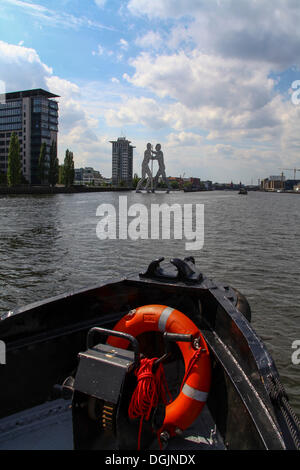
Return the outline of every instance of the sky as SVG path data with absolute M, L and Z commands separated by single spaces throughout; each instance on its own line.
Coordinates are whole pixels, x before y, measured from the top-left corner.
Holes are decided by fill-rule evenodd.
M 0 0 L 0 92 L 43 88 L 59 95 L 59 127 L 58 150 L 61 164 L 67 148 L 73 152 L 76 168 L 90 166 L 111 178 L 111 141 L 123 135 L 134 144 L 134 171 L 141 175 L 141 165 L 146 143 L 161 144 L 168 176 L 198 177 L 204 180 L 250 184 L 257 184 L 259 179 L 284 172 L 286 178 L 293 178 L 293 168 L 300 168 L 300 4 L 298 0 L 31 0 Z

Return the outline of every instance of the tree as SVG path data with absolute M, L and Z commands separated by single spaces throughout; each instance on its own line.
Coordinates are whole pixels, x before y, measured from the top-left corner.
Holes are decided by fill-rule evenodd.
M 49 183 L 51 186 L 55 186 L 58 182 L 59 178 L 59 161 L 57 157 L 57 145 L 55 141 L 53 140 L 51 144 L 50 155 L 49 177 Z
M 74 180 L 75 173 L 74 169 L 74 165 L 73 152 L 72 152 L 67 149 L 66 152 L 64 161 L 63 176 L 63 181 L 65 185 L 65 186 L 69 187 L 73 184 Z
M 190 182 L 185 182 L 183 186 L 185 189 L 191 190 L 192 188 L 192 183 Z
M 14 131 L 11 136 L 8 155 L 8 160 L 7 181 L 9 186 L 14 186 L 20 184 L 21 182 L 22 168 L 21 170 L 20 148 L 19 141 L 17 136 Z
M 0 185 L 6 185 L 7 183 L 7 175 L 4 173 L 0 173 Z
M 58 174 L 58 184 L 64 184 L 64 165 L 59 165 Z
M 44 181 L 46 176 L 46 144 L 44 143 L 43 142 L 40 149 L 40 153 L 38 163 L 38 167 L 40 183 L 43 184 Z
M 135 189 L 136 188 L 138 183 L 140 179 L 137 173 L 135 173 L 133 177 L 132 186 Z
M 179 189 L 179 185 L 178 181 L 172 181 L 171 184 L 172 189 Z

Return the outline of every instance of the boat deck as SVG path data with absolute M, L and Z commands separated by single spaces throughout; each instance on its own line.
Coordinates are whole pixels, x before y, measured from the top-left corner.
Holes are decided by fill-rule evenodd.
M 0 420 L 0 450 L 73 450 L 73 445 L 71 404 L 63 399 L 59 399 L 7 417 Z M 225 448 L 222 440 L 215 428 L 215 425 L 206 406 L 197 421 L 189 429 L 185 431 L 181 437 L 177 437 L 170 440 L 165 450 L 224 450 Z

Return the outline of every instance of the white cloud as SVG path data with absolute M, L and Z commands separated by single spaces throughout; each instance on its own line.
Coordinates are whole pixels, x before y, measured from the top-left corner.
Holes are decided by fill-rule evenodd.
M 72 28 L 76 29 L 83 28 L 89 28 L 99 30 L 113 30 L 113 28 L 109 26 L 106 26 L 85 16 L 76 16 L 69 13 L 61 12 L 57 10 L 52 10 L 41 5 L 37 3 L 28 2 L 21 0 L 1 0 L 2 3 L 7 4 L 20 9 L 25 13 L 30 15 L 36 18 L 40 21 L 54 27 L 62 27 L 67 29 Z M 102 2 L 98 0 L 100 4 Z
M 105 6 L 106 2 L 106 0 L 95 0 L 95 3 L 98 7 L 103 8 Z
M 126 79 L 136 86 L 149 89 L 160 97 L 170 97 L 191 108 L 195 108 L 207 105 L 228 109 L 236 107 L 249 110 L 264 106 L 271 99 L 274 82 L 268 78 L 268 69 L 264 67 L 253 67 L 253 64 L 246 64 L 237 59 L 225 59 L 221 57 L 204 54 L 196 50 L 188 54 L 182 50 L 175 54 L 154 56 L 144 53 L 132 61 L 131 65 L 136 69 L 132 77 L 125 75 Z
M 195 12 L 197 8 L 197 3 L 199 6 L 199 1 L 191 0 L 153 0 L 150 2 L 147 0 L 130 0 L 128 4 L 128 8 L 132 14 L 140 16 L 141 15 L 146 15 L 150 18 L 167 18 L 172 17 L 177 18 L 183 15 L 186 15 L 190 12 L 196 13 Z
M 168 137 L 167 144 L 168 147 L 173 147 L 178 148 L 178 146 L 191 147 L 198 146 L 203 142 L 203 138 L 201 135 L 191 132 L 182 131 L 178 133 L 170 133 Z
M 128 42 L 123 38 L 121 38 L 119 42 L 119 46 L 120 46 L 122 50 L 127 50 L 129 46 Z
M 6 92 L 20 90 L 36 88 L 42 88 L 59 95 L 59 129 L 58 148 L 60 161 L 63 162 L 65 149 L 69 147 L 74 153 L 75 165 L 87 166 L 91 158 L 95 162 L 95 168 L 99 169 L 108 177 L 111 173 L 111 159 L 106 152 L 111 151 L 108 136 L 106 141 L 98 136 L 98 121 L 101 114 L 99 104 L 89 98 L 95 95 L 94 84 L 88 91 L 84 90 L 75 83 L 54 75 L 52 69 L 41 61 L 40 57 L 34 49 L 10 44 L 0 41 L 0 66 L 3 88 Z M 93 110 L 88 106 L 84 99 L 90 100 Z
M 138 36 L 136 40 L 135 39 L 135 44 L 142 48 L 149 49 L 159 49 L 162 45 L 162 41 L 163 41 L 160 33 L 151 30 L 142 36 Z
M 92 51 L 92 55 L 96 56 L 96 55 L 100 56 L 104 54 L 105 50 L 101 45 L 102 44 L 98 44 L 97 49 L 96 51 Z
M 107 124 L 112 127 L 117 127 L 137 125 L 141 125 L 151 129 L 160 129 L 167 126 L 167 122 L 165 119 L 163 108 L 157 101 L 147 98 L 131 98 L 129 99 L 124 99 L 123 103 L 118 105 L 115 107 L 110 109 L 106 112 L 105 117 Z
M 232 57 L 272 64 L 279 68 L 295 65 L 300 65 L 299 55 L 300 39 L 300 15 L 299 2 L 294 0 L 275 0 L 271 3 L 267 0 L 252 1 L 246 0 L 220 2 L 219 0 L 151 0 L 130 0 L 128 4 L 129 11 L 135 15 L 145 15 L 152 19 L 176 19 L 181 22 L 170 30 L 170 39 L 174 31 L 180 32 L 180 40 L 193 40 L 194 46 L 205 52 L 216 54 L 226 57 Z M 181 27 L 184 19 L 185 28 Z
M 0 40 L 0 62 L 1 78 L 6 84 L 6 88 L 7 92 L 21 89 L 25 89 L 42 87 L 46 88 L 46 78 L 51 76 L 52 72 L 52 69 L 41 61 L 37 53 L 34 49 L 10 44 Z

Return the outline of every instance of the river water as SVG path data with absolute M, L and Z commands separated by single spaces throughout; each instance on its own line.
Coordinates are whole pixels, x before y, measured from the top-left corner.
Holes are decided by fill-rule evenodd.
M 300 197 L 290 194 L 250 192 L 246 197 L 230 191 L 213 191 L 215 192 L 183 193 L 179 192 L 147 194 L 109 192 L 105 193 L 64 194 L 37 196 L 0 196 L 0 313 L 68 291 L 90 286 L 112 278 L 143 271 L 151 260 L 162 256 L 166 258 L 194 256 L 197 264 L 205 275 L 217 281 L 223 281 L 238 289 L 248 298 L 252 311 L 252 324 L 257 333 L 261 336 L 274 359 L 294 409 L 300 416 L 300 365 L 292 362 L 293 342 L 300 339 L 300 230 Z M 118 209 L 120 196 L 127 196 L 128 207 L 136 203 L 142 203 L 150 210 L 150 204 L 204 204 L 204 244 L 201 250 L 186 251 L 186 240 L 156 240 L 146 239 L 134 241 L 129 239 L 101 240 L 96 236 L 96 227 L 101 218 L 95 214 L 100 204 L 112 204 Z

